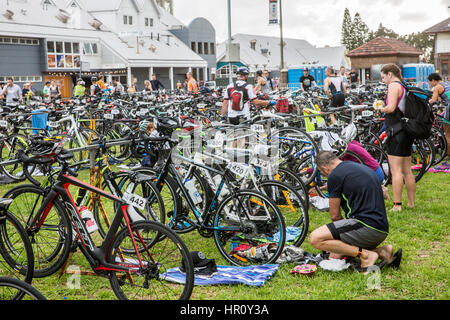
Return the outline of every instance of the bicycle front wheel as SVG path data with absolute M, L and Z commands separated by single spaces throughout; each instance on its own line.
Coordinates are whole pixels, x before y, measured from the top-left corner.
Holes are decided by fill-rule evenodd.
M 258 192 L 247 190 L 243 190 L 227 197 L 220 205 L 216 213 L 213 226 L 214 230 L 214 239 L 217 247 L 224 258 L 232 264 L 240 266 L 257 265 L 275 263 L 281 254 L 284 247 L 286 236 L 286 229 L 284 219 L 277 205 L 266 196 Z
M 111 287 L 118 298 L 122 300 L 132 299 L 137 300 L 186 300 L 190 298 L 194 283 L 194 270 L 191 256 L 187 247 L 177 234 L 162 224 L 151 221 L 142 221 L 133 224 L 120 232 L 114 240 L 107 255 L 110 263 L 128 267 L 128 271 L 111 271 L 110 276 Z M 136 248 L 133 250 L 122 250 L 122 248 Z M 184 264 L 184 274 L 179 269 Z
M 0 300 L 46 300 L 42 293 L 28 283 L 17 279 L 4 277 L 0 277 Z

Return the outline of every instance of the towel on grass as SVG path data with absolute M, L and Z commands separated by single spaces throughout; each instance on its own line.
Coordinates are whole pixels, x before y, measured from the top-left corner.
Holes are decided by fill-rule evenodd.
M 279 266 L 278 264 L 265 264 L 267 265 L 250 266 L 246 267 L 228 266 L 217 266 L 218 272 L 210 277 L 195 275 L 194 282 L 195 285 L 207 285 L 230 284 L 244 284 L 250 286 L 263 286 L 277 270 Z M 185 279 L 185 274 L 180 271 L 178 267 L 169 269 L 168 271 L 160 275 L 160 278 L 173 282 L 180 283 L 184 283 Z

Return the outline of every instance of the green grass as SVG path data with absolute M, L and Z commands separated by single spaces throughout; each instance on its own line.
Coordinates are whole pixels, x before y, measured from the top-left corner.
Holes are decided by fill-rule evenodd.
M 289 272 L 296 264 L 283 264 L 270 280 L 262 287 L 256 288 L 243 285 L 195 286 L 191 299 L 199 300 L 261 300 L 338 299 L 346 300 L 391 299 L 413 300 L 418 299 L 450 299 L 450 294 L 448 286 L 449 274 L 449 221 L 450 203 L 448 195 L 450 188 L 449 175 L 444 173 L 427 173 L 417 186 L 416 209 L 405 209 L 399 213 L 388 212 L 390 227 L 390 234 L 384 243 L 393 245 L 395 249 L 403 247 L 403 259 L 399 272 L 385 267 L 380 273 L 380 289 L 371 290 L 367 287 L 371 277 L 348 271 L 333 273 L 319 269 L 312 277 L 293 275 Z M 80 276 L 80 289 L 70 289 L 71 276 L 66 274 L 61 277 L 56 275 L 43 279 L 35 279 L 33 283 L 48 299 L 59 300 L 65 299 L 74 300 L 116 299 L 107 279 L 89 276 Z M 226 264 L 215 246 L 213 239 L 202 238 L 197 232 L 181 235 L 191 251 L 200 250 L 209 258 L 215 259 L 218 265 Z M 310 210 L 310 232 L 320 226 L 330 222 L 329 213 Z M 84 270 L 89 270 L 87 262 L 80 252 L 76 252 L 69 264 L 77 266 Z M 319 253 L 308 242 L 308 237 L 302 245 L 303 250 L 313 253 Z M 0 187 L 2 195 L 14 185 L 5 185 Z M 80 175 L 82 180 L 89 181 L 86 171 Z M 388 209 L 392 207 L 391 203 L 386 203 Z M 406 197 L 402 202 L 407 203 Z

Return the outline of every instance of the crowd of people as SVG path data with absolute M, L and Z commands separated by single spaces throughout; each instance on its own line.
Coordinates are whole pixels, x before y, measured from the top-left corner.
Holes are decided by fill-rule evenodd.
M 99 93 L 121 93 L 126 92 L 131 93 L 138 92 L 138 79 L 134 77 L 130 86 L 123 85 L 117 78 L 111 83 L 107 83 L 103 75 L 95 76 L 90 79 L 91 84 L 88 88 L 85 81 L 81 78 L 77 79 L 76 83 L 71 93 L 73 97 L 81 97 L 89 95 L 92 96 Z M 8 77 L 6 83 L 0 83 L 0 101 L 4 100 L 8 104 L 19 102 L 24 103 L 34 96 L 38 95 L 38 92 L 34 86 L 34 82 L 25 83 L 22 88 L 18 85 L 14 83 L 13 77 Z M 62 95 L 61 89 L 56 82 L 52 81 L 46 81 L 42 91 L 42 96 L 45 101 L 60 98 Z M 199 88 L 205 85 L 203 81 L 197 82 L 192 73 L 188 72 L 184 83 L 177 82 L 177 89 L 184 89 L 198 95 Z M 151 80 L 144 80 L 144 91 L 156 91 L 166 89 L 162 82 L 158 79 L 156 74 L 153 74 Z

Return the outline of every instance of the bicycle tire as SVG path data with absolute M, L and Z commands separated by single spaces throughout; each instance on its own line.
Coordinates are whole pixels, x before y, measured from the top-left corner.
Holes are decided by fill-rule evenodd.
M 168 294 L 167 299 L 172 300 L 178 299 L 182 300 L 186 300 L 190 298 L 194 284 L 194 270 L 192 258 L 186 245 L 176 233 L 164 225 L 153 221 L 141 221 L 130 225 L 133 235 L 132 237 L 128 228 L 123 229 L 115 238 L 108 251 L 109 263 L 121 263 L 116 260 L 122 260 L 120 256 L 117 257 L 123 242 L 130 241 L 135 238 L 137 244 L 142 244 L 143 242 L 137 240 L 146 238 L 150 240 L 146 245 L 148 249 L 138 248 L 140 258 L 146 263 L 145 267 L 140 269 L 138 273 L 133 272 L 132 276 L 134 281 L 139 277 L 139 282 L 144 281 L 142 291 L 147 287 L 148 294 L 137 297 L 137 294 L 133 293 L 136 288 L 140 290 L 136 283 L 131 284 L 127 282 L 126 272 L 110 271 L 110 283 L 113 291 L 120 300 L 127 300 L 131 298 L 164 300 L 162 294 L 150 295 L 160 288 Z M 185 274 L 184 282 L 176 283 L 169 283 L 165 280 L 168 271 L 181 266 L 184 260 Z M 134 256 L 128 251 L 123 257 L 128 265 L 139 260 L 138 255 Z M 169 262 L 162 259 L 170 259 Z M 166 271 L 161 273 L 158 271 Z M 146 235 L 148 232 L 150 236 Z
M 309 224 L 309 219 L 308 206 L 306 206 L 301 195 L 297 191 L 294 187 L 282 182 L 271 180 L 264 180 L 259 185 L 267 196 L 276 203 L 280 210 L 287 207 L 287 209 L 282 211 L 285 223 L 287 228 L 291 228 L 290 232 L 296 231 L 300 228 L 301 232 L 296 237 L 292 244 L 295 246 L 299 247 L 304 241 L 308 232 Z M 274 191 L 273 188 L 280 188 Z
M 1 275 L 16 278 L 31 284 L 33 276 L 34 268 L 34 253 L 30 241 L 26 232 L 20 222 L 11 212 L 7 211 L 3 219 L 0 219 L 0 257 Z
M 53 199 L 53 206 L 46 217 L 45 222 L 37 233 L 27 232 L 32 245 L 35 259 L 33 278 L 42 278 L 53 274 L 59 270 L 67 259 L 70 252 L 72 241 L 72 226 L 64 206 L 58 198 Z M 3 197 L 10 198 L 14 200 L 9 206 L 8 210 L 17 218 L 25 229 L 28 230 L 28 224 L 36 214 L 40 207 L 42 201 L 47 192 L 41 188 L 34 185 L 21 185 L 10 190 Z
M 13 297 L 7 300 L 23 300 L 25 296 L 29 296 L 33 300 L 47 300 L 43 294 L 38 290 L 32 286 L 28 283 L 17 279 L 4 277 L 0 277 L 0 300 L 5 300 L 5 290 L 11 291 L 11 287 L 15 291 L 19 291 L 15 293 L 14 292 L 10 292 Z M 5 288 L 10 288 L 9 290 Z

